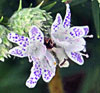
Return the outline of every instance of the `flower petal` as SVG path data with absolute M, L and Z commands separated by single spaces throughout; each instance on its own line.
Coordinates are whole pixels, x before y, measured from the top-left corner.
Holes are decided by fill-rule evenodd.
M 89 31 L 89 27 L 87 26 L 73 26 L 75 27 L 71 27 L 67 32 L 66 36 L 69 38 L 70 38 L 74 39 L 83 37 L 87 35 Z
M 61 32 L 56 32 L 58 33 L 53 33 L 51 36 L 52 39 L 56 44 L 58 46 L 64 47 L 62 46 L 67 45 L 65 46 L 69 45 L 69 42 L 67 42 L 66 35 L 64 32 L 59 33 Z
M 22 58 L 27 56 L 26 51 L 25 49 L 19 46 L 15 47 L 9 50 L 9 54 L 14 55 L 12 56 L 22 57 Z
M 7 37 L 9 41 L 10 41 L 17 44 L 22 47 L 26 48 L 27 45 L 28 47 L 29 43 L 29 38 L 27 37 L 21 36 L 13 32 L 12 32 L 10 33 L 9 33 Z
M 50 81 L 55 75 L 56 68 L 55 67 L 51 67 L 50 64 L 49 64 L 47 59 L 45 58 L 42 63 L 42 77 L 45 82 L 50 82 Z
M 47 50 L 45 45 L 41 43 L 37 44 L 36 48 L 34 44 L 34 47 L 30 49 L 30 55 L 28 52 L 29 56 L 35 56 L 33 57 L 40 59 L 38 60 L 42 60 L 46 54 L 46 50 Z M 36 49 L 33 49 L 34 48 Z
M 65 29 L 62 24 L 62 18 L 60 14 L 58 13 L 55 20 L 52 25 L 51 28 L 51 37 L 52 39 L 56 44 L 61 46 L 62 44 L 60 43 L 64 43 L 66 42 L 62 42 L 65 40 L 66 36 L 65 32 L 66 34 Z
M 36 55 L 35 56 L 39 58 L 41 61 L 43 59 L 46 54 L 46 50 L 47 50 L 45 45 L 41 45 L 40 47 L 39 45 L 39 49 L 35 52 Z
M 56 61 L 56 60 L 52 54 L 47 50 L 46 53 L 46 59 L 47 59 L 50 66 L 55 68 L 57 64 Z
M 54 53 L 55 52 L 57 59 L 58 57 L 59 62 L 59 66 L 60 68 L 67 67 L 69 66 L 69 62 L 67 61 L 68 57 L 67 57 L 63 48 L 54 48 L 52 49 Z
M 67 47 L 65 44 L 65 47 L 64 47 L 66 51 L 74 51 L 75 52 L 84 50 L 86 43 L 84 39 L 82 38 L 78 38 L 80 39 L 71 40 L 71 39 L 67 42 L 71 42 L 70 43 Z
M 34 88 L 36 85 L 38 80 L 40 79 L 42 70 L 41 67 L 40 63 L 37 59 L 34 63 L 33 61 L 33 67 L 31 69 L 31 73 L 27 81 L 26 82 L 26 86 L 30 88 Z
M 51 34 L 57 32 L 57 31 L 59 28 L 59 27 L 62 23 L 62 18 L 60 14 L 58 13 L 57 12 L 56 18 L 51 27 Z
M 70 7 L 69 4 L 66 4 L 66 12 L 65 17 L 63 23 L 64 28 L 68 29 L 70 27 L 71 17 Z
M 38 41 L 44 43 L 44 36 L 42 32 L 38 27 L 33 25 L 30 30 L 29 33 L 30 39 L 33 41 Z
M 84 61 L 84 60 L 80 52 L 73 52 L 65 51 L 69 58 L 76 63 L 80 65 L 83 65 Z

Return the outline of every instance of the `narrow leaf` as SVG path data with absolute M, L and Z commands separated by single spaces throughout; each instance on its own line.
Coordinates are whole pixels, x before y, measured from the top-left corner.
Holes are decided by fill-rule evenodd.
M 43 5 L 44 1 L 44 0 L 36 7 L 39 8 Z
M 89 0 L 72 0 L 71 5 L 73 6 L 81 4 L 86 2 L 87 1 Z
M 100 16 L 99 11 L 100 13 L 99 9 L 100 11 L 99 5 L 97 1 L 98 0 L 93 0 L 92 3 L 92 11 L 94 22 L 94 23 L 96 30 L 97 34 L 97 38 L 100 38 Z
M 20 0 L 19 5 L 18 11 L 20 11 L 22 8 L 22 0 Z
M 69 0 L 62 0 L 62 2 L 67 2 Z
M 47 11 L 51 9 L 56 3 L 56 1 L 52 3 L 51 3 L 48 5 L 44 7 L 42 7 L 43 10 L 47 10 Z
M 0 22 L 4 21 L 3 20 L 3 15 L 0 19 Z

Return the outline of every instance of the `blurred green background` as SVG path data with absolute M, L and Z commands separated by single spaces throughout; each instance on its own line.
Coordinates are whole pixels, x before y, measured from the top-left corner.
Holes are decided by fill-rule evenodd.
M 78 26 L 88 25 L 90 29 L 90 33 L 88 34 L 93 34 L 95 38 L 91 39 L 86 38 L 87 44 L 86 49 L 87 47 L 87 53 L 88 53 L 90 57 L 88 59 L 84 58 L 85 60 L 85 62 L 83 66 L 80 66 L 76 64 L 70 60 L 70 66 L 71 67 L 67 68 L 60 69 L 60 73 L 62 80 L 65 93 L 100 93 L 100 38 L 99 40 L 100 32 L 100 12 L 99 3 L 96 1 L 98 0 L 70 0 L 72 18 L 71 21 L 72 26 L 74 25 Z M 0 62 L 0 93 L 49 93 L 48 86 L 48 84 L 43 81 L 42 78 L 39 80 L 36 87 L 32 89 L 27 88 L 25 85 L 25 83 L 30 73 L 30 71 L 32 64 L 29 63 L 27 58 L 22 59 L 13 57 L 12 58 L 6 59 L 4 63 L 2 62 Z M 7 21 L 12 14 L 18 9 L 19 4 L 19 0 L 0 0 L 0 16 L 4 16 L 4 22 L 8 22 Z M 65 12 L 65 8 L 66 10 L 65 4 L 61 2 L 61 0 L 45 0 L 45 2 L 41 8 L 44 9 L 45 9 L 50 12 L 54 19 L 55 19 L 56 13 L 61 13 L 61 14 L 64 19 Z M 28 7 L 29 7 L 32 2 L 32 7 L 34 7 L 39 4 L 42 0 L 23 0 L 23 8 Z M 55 1 L 56 1 L 56 3 L 53 7 L 53 5 Z M 0 24 L 4 24 L 2 23 L 0 23 Z

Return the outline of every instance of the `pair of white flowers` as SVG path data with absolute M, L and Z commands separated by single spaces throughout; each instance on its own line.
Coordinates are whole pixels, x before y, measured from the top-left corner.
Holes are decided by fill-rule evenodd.
M 8 36 L 8 40 L 9 40 L 14 43 L 18 44 L 20 46 L 15 47 L 9 51 L 10 54 L 15 56 L 23 58 L 23 57 L 27 57 L 29 58 L 29 62 L 33 62 L 33 66 L 31 69 L 31 73 L 27 81 L 26 82 L 26 86 L 30 87 L 28 88 L 33 88 L 36 86 L 37 82 L 41 76 L 45 82 L 49 82 L 55 75 L 56 68 L 57 64 L 55 57 L 52 54 L 50 50 L 48 50 L 44 44 L 44 36 L 41 30 L 36 26 L 32 26 L 30 30 L 29 31 L 29 36 L 30 38 L 23 36 L 21 36 L 13 32 L 9 33 Z M 55 20 L 52 25 L 51 27 L 51 31 L 50 35 L 52 40 L 53 40 L 56 45 L 56 47 L 51 50 L 54 51 L 60 62 L 59 65 L 61 67 L 67 67 L 69 66 L 69 62 L 67 60 L 68 57 L 75 62 L 80 65 L 82 65 L 84 62 L 82 55 L 86 55 L 84 54 L 83 54 L 79 51 L 86 51 L 85 45 L 87 44 L 83 38 L 84 37 L 88 37 L 87 35 L 89 31 L 89 30 L 88 26 L 79 26 L 71 27 L 70 29 L 71 16 L 69 4 L 66 4 L 66 14 L 63 22 L 60 14 L 58 13 Z M 88 55 L 85 56 L 88 57 Z M 91 35 L 90 37 L 92 37 Z

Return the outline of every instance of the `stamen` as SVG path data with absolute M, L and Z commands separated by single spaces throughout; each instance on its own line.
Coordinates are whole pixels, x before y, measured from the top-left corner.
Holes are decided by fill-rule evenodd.
M 87 57 L 85 58 L 89 58 L 89 56 L 90 55 L 81 53 L 81 55 Z
M 87 35 L 83 37 L 93 38 L 93 35 Z
M 29 62 L 32 62 L 31 56 L 28 56 L 29 60 Z

